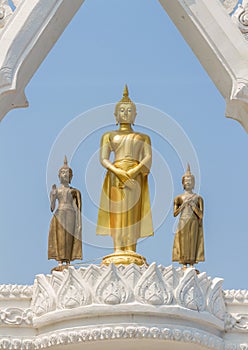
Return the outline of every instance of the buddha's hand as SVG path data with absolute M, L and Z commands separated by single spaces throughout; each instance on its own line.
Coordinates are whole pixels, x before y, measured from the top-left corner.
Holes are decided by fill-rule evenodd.
M 57 189 L 55 183 L 52 187 L 50 194 L 50 208 L 52 212 L 54 211 L 55 207 L 56 197 L 57 193 Z
M 189 205 L 193 204 L 192 203 L 192 199 L 190 198 L 186 199 L 185 199 L 183 203 L 184 206 Z
M 116 168 L 114 172 L 117 177 L 118 177 L 120 181 L 124 183 L 124 184 L 130 180 L 130 177 L 127 172 L 121 169 L 117 168 Z
M 192 209 L 197 208 L 197 204 L 193 201 L 192 201 L 189 203 Z
M 128 171 L 127 173 L 131 179 L 133 179 L 139 174 L 139 170 L 135 169 L 137 168 L 133 168 L 129 170 Z
M 187 200 L 185 200 L 180 206 L 180 211 L 181 211 L 185 208 L 190 206 L 190 202 Z
M 57 184 L 53 184 L 52 186 L 51 195 L 56 195 L 57 190 L 56 185 Z

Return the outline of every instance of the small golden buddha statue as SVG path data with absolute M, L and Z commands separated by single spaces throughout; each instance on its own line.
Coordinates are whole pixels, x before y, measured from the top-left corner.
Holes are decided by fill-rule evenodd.
M 202 219 L 203 221 L 203 201 L 202 197 L 194 193 L 193 190 L 195 183 L 195 179 L 190 170 L 189 164 L 187 170 L 182 178 L 182 182 L 185 192 L 174 199 L 174 216 L 180 215 L 179 222 L 174 240 L 172 261 L 177 261 L 181 264 L 183 264 L 183 268 L 186 269 L 188 264 L 190 267 L 199 262 L 205 260 L 204 253 L 204 241 Z
M 72 170 L 68 165 L 66 156 L 65 159 L 64 164 L 59 171 L 58 175 L 60 180 L 61 185 L 58 189 L 54 184 L 50 193 L 50 207 L 52 212 L 55 210 L 56 200 L 58 200 L 58 207 L 53 216 L 50 225 L 48 244 L 48 259 L 56 259 L 59 263 L 58 267 L 54 269 L 60 271 L 69 266 L 72 260 L 82 259 L 82 235 L 81 202 L 81 194 L 79 190 L 70 186 L 71 181 L 73 174 Z
M 109 262 L 128 264 L 133 262 L 142 265 L 145 261 L 144 257 L 136 259 L 140 255 L 135 254 L 137 242 L 139 238 L 153 235 L 153 231 L 148 184 L 148 176 L 152 162 L 151 145 L 149 136 L 142 133 L 135 132 L 132 127 L 136 116 L 136 107 L 129 97 L 128 88 L 125 86 L 122 99 L 116 105 L 115 110 L 116 124 L 119 126 L 118 130 L 107 132 L 102 136 L 101 144 L 100 159 L 102 165 L 108 170 L 103 185 L 98 216 L 97 230 L 97 234 L 102 235 L 110 235 L 114 243 L 114 253 L 111 259 L 105 259 L 104 263 L 108 264 Z M 112 152 L 114 156 L 113 161 L 109 160 Z

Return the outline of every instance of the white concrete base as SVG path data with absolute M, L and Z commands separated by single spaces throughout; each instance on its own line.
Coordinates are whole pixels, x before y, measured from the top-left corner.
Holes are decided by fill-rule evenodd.
M 0 286 L 0 349 L 59 349 L 79 349 L 83 345 L 85 349 L 99 349 L 103 344 L 109 349 L 129 347 L 133 349 L 139 348 L 150 349 L 185 349 L 248 350 L 248 291 L 222 291 L 222 280 L 218 278 L 212 279 L 204 273 L 197 275 L 194 269 L 183 271 L 179 268 L 158 266 L 154 263 L 148 267 L 133 265 L 117 267 L 113 265 L 100 267 L 93 265 L 86 268 L 76 269 L 72 267 L 62 272 L 54 272 L 50 275 L 37 275 L 33 286 Z

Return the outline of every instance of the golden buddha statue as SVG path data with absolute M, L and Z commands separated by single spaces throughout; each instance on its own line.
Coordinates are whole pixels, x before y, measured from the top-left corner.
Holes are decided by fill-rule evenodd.
M 97 234 L 102 235 L 110 235 L 114 243 L 114 254 L 110 258 L 106 258 L 103 263 L 107 264 L 111 262 L 125 264 L 134 263 L 142 265 L 146 260 L 136 253 L 136 245 L 139 238 L 153 235 L 152 221 L 147 177 L 150 171 L 152 159 L 151 148 L 151 144 L 149 136 L 141 133 L 135 132 L 132 127 L 136 116 L 136 107 L 129 97 L 127 85 L 125 86 L 122 99 L 116 105 L 115 110 L 116 124 L 119 125 L 119 129 L 105 133 L 102 137 L 101 143 L 100 160 L 102 165 L 108 170 L 103 185 L 98 216 Z M 114 155 L 114 161 L 110 160 L 111 151 Z
M 65 159 L 64 164 L 59 171 L 59 177 L 61 185 L 58 189 L 54 184 L 50 193 L 50 206 L 52 213 L 55 209 L 57 199 L 58 201 L 58 207 L 51 221 L 50 226 L 48 244 L 48 259 L 56 259 L 60 264 L 54 270 L 60 271 L 69 266 L 70 262 L 77 259 L 82 259 L 82 240 L 81 205 L 81 194 L 79 190 L 70 186 L 70 184 L 73 174 L 72 170 L 68 165 L 66 156 Z
M 195 183 L 195 179 L 190 170 L 189 164 L 187 170 L 182 178 L 182 182 L 185 192 L 174 199 L 174 216 L 180 215 L 179 223 L 178 225 L 176 234 L 174 239 L 173 254 L 172 260 L 177 261 L 181 264 L 183 264 L 183 269 L 186 269 L 188 264 L 190 267 L 199 262 L 205 260 L 204 255 L 204 241 L 202 219 L 203 221 L 203 201 L 202 197 L 194 193 L 193 190 Z

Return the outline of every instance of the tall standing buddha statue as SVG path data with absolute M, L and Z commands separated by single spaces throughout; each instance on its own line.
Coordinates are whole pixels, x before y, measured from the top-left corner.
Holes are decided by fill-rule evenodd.
M 97 230 L 97 234 L 102 235 L 110 235 L 114 243 L 114 254 L 106 259 L 102 262 L 107 264 L 111 262 L 118 263 L 128 264 L 133 262 L 140 265 L 145 263 L 145 259 L 136 253 L 137 239 L 153 235 L 152 219 L 150 205 L 150 200 L 148 186 L 148 173 L 149 175 L 152 159 L 150 138 L 148 135 L 134 131 L 132 127 L 136 116 L 136 107 L 129 97 L 127 85 L 125 86 L 122 99 L 116 104 L 115 111 L 116 123 L 119 127 L 118 130 L 107 132 L 102 136 L 101 144 L 100 157 L 101 164 L 107 169 L 107 173 L 103 185 L 98 216 Z M 114 161 L 110 160 L 110 153 L 114 153 Z

